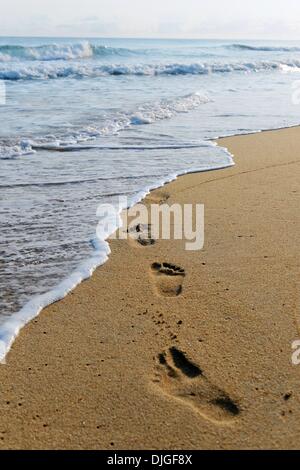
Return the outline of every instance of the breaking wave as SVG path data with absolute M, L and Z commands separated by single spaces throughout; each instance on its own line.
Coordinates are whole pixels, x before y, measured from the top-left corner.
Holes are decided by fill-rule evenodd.
M 171 99 L 165 99 L 155 103 L 147 103 L 143 106 L 139 106 L 134 112 L 119 114 L 114 118 L 108 119 L 105 123 L 100 126 L 96 123 L 82 128 L 67 135 L 53 135 L 38 139 L 32 140 L 29 139 L 18 142 L 0 142 L 0 160 L 7 159 L 12 159 L 24 155 L 32 153 L 40 149 L 48 150 L 69 151 L 96 148 L 104 150 L 142 150 L 146 148 L 138 146 L 108 146 L 88 144 L 87 142 L 92 141 L 96 138 L 105 135 L 113 135 L 132 126 L 137 126 L 150 124 L 160 120 L 169 119 L 181 113 L 185 113 L 197 108 L 197 107 L 210 101 L 208 97 L 203 94 L 198 92 Z M 184 144 L 169 146 L 151 146 L 147 147 L 148 150 L 154 150 L 170 148 L 194 148 L 200 146 L 196 143 L 188 143 Z
M 32 147 L 30 143 L 26 141 L 21 141 L 19 142 L 10 144 L 7 142 L 0 143 L 0 160 L 6 160 L 15 158 L 23 155 L 27 155 L 35 153 L 35 151 Z
M 29 60 L 33 61 L 77 60 L 95 57 L 124 56 L 138 55 L 139 51 L 132 49 L 110 47 L 103 45 L 94 45 L 87 41 L 83 41 L 76 44 L 50 44 L 38 46 L 2 45 L 0 45 L 0 62 L 19 61 Z
M 216 73 L 220 74 L 224 73 L 239 72 L 250 73 L 264 71 L 281 71 L 286 68 L 300 70 L 300 60 L 290 60 L 288 61 L 267 61 L 245 62 L 219 63 L 204 63 L 182 64 L 178 63 L 164 64 L 128 64 L 124 65 L 110 64 L 95 65 L 90 63 L 86 64 L 79 63 L 75 64 L 63 64 L 56 62 L 52 64 L 45 64 L 41 63 L 27 66 L 15 64 L 13 68 L 2 64 L 0 67 L 0 79 L 5 80 L 32 80 L 37 79 L 41 80 L 65 78 L 80 78 L 108 76 L 157 76 L 162 75 L 166 76 L 187 75 L 202 75 Z

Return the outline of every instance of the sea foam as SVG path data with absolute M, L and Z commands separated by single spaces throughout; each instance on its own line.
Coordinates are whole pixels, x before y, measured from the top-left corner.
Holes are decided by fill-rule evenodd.
M 0 65 L 0 80 L 43 80 L 69 78 L 81 79 L 89 77 L 94 78 L 104 76 L 157 76 L 196 75 L 221 74 L 237 72 L 249 73 L 262 72 L 281 71 L 283 66 L 296 70 L 300 70 L 300 60 L 295 59 L 287 61 L 262 61 L 246 62 L 242 61 L 211 63 L 194 63 L 146 64 L 103 64 L 99 65 L 92 63 L 78 63 L 68 64 L 57 62 L 51 64 L 47 63 L 40 63 L 27 65 L 14 63 L 11 67 L 6 63 Z
M 22 140 L 19 142 L 14 142 L 10 145 L 6 142 L 0 143 L 0 160 L 14 158 L 32 153 L 39 149 L 50 150 L 63 150 L 67 151 L 97 148 L 100 150 L 154 150 L 164 149 L 196 148 L 200 143 L 185 143 L 169 145 L 164 145 L 140 146 L 136 145 L 126 146 L 111 146 L 100 144 L 94 144 L 88 143 L 99 137 L 106 135 L 111 135 L 134 126 L 148 125 L 157 121 L 169 119 L 181 113 L 186 113 L 200 106 L 209 102 L 210 98 L 201 92 L 196 92 L 172 99 L 164 99 L 155 103 L 147 103 L 138 107 L 136 111 L 125 113 L 119 113 L 114 119 L 110 119 L 100 126 L 95 123 L 79 129 L 71 134 L 57 136 L 43 137 L 33 140 Z M 203 147 L 203 142 L 199 145 Z
M 112 56 L 126 57 L 141 54 L 145 51 L 132 50 L 125 48 L 119 48 L 102 45 L 93 44 L 88 41 L 81 41 L 81 42 L 70 44 L 48 44 L 37 46 L 4 45 L 0 45 L 0 62 L 17 61 L 47 61 L 64 60 L 69 61 L 81 59 L 96 58 L 103 58 Z

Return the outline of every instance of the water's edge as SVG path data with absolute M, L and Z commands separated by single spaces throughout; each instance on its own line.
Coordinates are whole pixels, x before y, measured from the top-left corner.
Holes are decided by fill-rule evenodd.
M 17 312 L 10 317 L 0 328 L 0 364 L 5 364 L 7 355 L 16 339 L 23 327 L 39 315 L 42 310 L 52 304 L 64 298 L 82 282 L 91 277 L 95 270 L 107 261 L 111 251 L 108 240 L 101 241 L 95 238 L 91 241 L 95 250 L 94 254 L 89 258 L 78 266 L 78 268 L 51 290 L 43 294 L 34 297 L 30 300 Z M 123 209 L 128 209 L 144 199 L 153 190 L 158 189 L 184 175 L 195 173 L 200 173 L 225 169 L 234 166 L 234 155 L 230 153 L 228 149 L 217 143 L 216 140 L 231 137 L 256 134 L 262 132 L 266 132 L 298 127 L 300 124 L 277 128 L 260 130 L 243 134 L 235 134 L 216 137 L 209 141 L 213 146 L 221 148 L 230 157 L 231 161 L 228 165 L 217 166 L 213 168 L 192 169 L 176 174 L 171 174 L 163 180 L 157 182 L 157 184 L 140 191 L 137 195 L 130 200 L 129 207 L 121 207 L 119 214 L 119 222 L 113 229 L 110 236 L 122 226 L 121 213 Z

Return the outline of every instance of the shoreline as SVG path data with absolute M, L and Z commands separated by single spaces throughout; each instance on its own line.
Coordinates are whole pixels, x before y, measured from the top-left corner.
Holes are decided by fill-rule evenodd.
M 0 328 L 1 339 L 7 337 L 5 340 L 0 339 L 0 366 L 6 363 L 6 357 L 18 336 L 26 325 L 37 317 L 46 308 L 53 304 L 62 300 L 82 283 L 93 275 L 94 271 L 107 262 L 111 253 L 109 238 L 105 240 L 99 240 L 96 238 L 90 240 L 93 245 L 98 245 L 98 249 L 95 248 L 95 253 L 85 260 L 68 276 L 50 290 L 42 294 L 33 297 L 18 311 L 13 314 Z M 213 168 L 197 169 L 192 169 L 184 173 L 180 173 L 170 176 L 166 180 L 139 192 L 137 198 L 133 198 L 130 206 L 121 210 L 128 210 L 149 196 L 151 192 L 158 190 L 181 177 L 192 174 L 213 172 L 226 169 L 236 165 L 233 158 L 235 156 L 229 152 L 227 148 L 219 144 L 224 140 L 242 136 L 249 136 L 264 133 L 292 129 L 300 127 L 299 123 L 294 125 L 286 126 L 275 128 L 252 131 L 244 133 L 224 135 L 207 140 L 210 144 L 221 147 L 229 156 L 232 160 L 232 164 Z M 102 261 L 88 268 L 89 274 L 83 274 L 81 278 L 74 281 L 72 286 L 69 286 L 74 274 L 83 270 L 83 266 L 87 265 L 100 254 L 104 257 Z M 36 299 L 41 299 L 33 313 L 29 306 L 36 304 Z M 21 323 L 13 327 L 15 332 L 11 333 L 11 324 L 14 325 L 22 317 Z M 56 294 L 60 292 L 64 285 L 68 285 L 66 291 L 62 294 Z M 57 296 L 55 300 L 45 300 L 50 297 Z M 116 232 L 122 228 L 116 226 Z M 99 247 L 102 243 L 102 248 Z
M 96 270 L 105 264 L 108 260 L 111 253 L 110 242 L 110 238 L 114 232 L 122 228 L 120 225 L 115 227 L 114 231 L 106 240 L 100 240 L 96 238 L 91 239 L 91 242 L 94 247 L 94 251 L 89 258 L 81 262 L 79 266 L 53 288 L 42 294 L 35 296 L 28 300 L 22 308 L 10 316 L 7 321 L 0 325 L 0 366 L 6 363 L 6 357 L 14 343 L 24 327 L 30 322 L 39 316 L 42 311 L 53 304 L 62 300 L 71 293 L 83 282 L 90 278 Z M 139 203 L 145 200 L 153 191 L 158 190 L 181 177 L 191 174 L 204 173 L 222 170 L 235 165 L 231 154 L 227 149 L 222 147 L 224 151 L 231 158 L 232 162 L 215 168 L 193 169 L 180 173 L 168 176 L 167 179 L 152 186 L 146 189 L 141 189 L 130 201 L 130 205 L 126 209 L 124 206 L 119 214 L 121 224 L 121 215 L 123 211 L 127 211 Z M 215 140 L 209 142 L 213 145 L 218 146 Z M 94 260 L 99 257 L 102 259 L 98 261 Z
M 204 250 L 188 253 L 183 248 L 184 240 L 158 240 L 152 247 L 141 247 L 135 241 L 110 240 L 112 253 L 107 262 L 59 303 L 52 304 L 21 331 L 7 357 L 7 366 L 0 366 L 0 378 L 3 413 L 0 417 L 0 448 L 39 448 L 162 449 L 296 448 L 299 440 L 298 429 L 300 396 L 297 390 L 298 370 L 291 363 L 291 342 L 300 335 L 297 300 L 299 289 L 296 283 L 299 276 L 297 243 L 300 221 L 296 216 L 299 205 L 298 180 L 300 173 L 300 130 L 291 128 L 220 139 L 217 143 L 227 143 L 236 165 L 221 171 L 190 173 L 151 192 L 146 198 L 146 203 L 157 202 L 204 203 L 206 210 L 206 240 Z M 184 270 L 182 295 L 165 297 L 167 283 L 149 269 L 154 262 L 172 263 Z M 192 363 L 199 373 L 192 379 L 185 372 Z M 166 372 L 166 365 L 177 373 L 172 379 Z

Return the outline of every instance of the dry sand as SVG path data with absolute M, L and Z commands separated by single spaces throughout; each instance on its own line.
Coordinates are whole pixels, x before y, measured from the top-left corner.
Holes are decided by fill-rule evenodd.
M 0 366 L 0 448 L 37 449 L 41 448 L 98 449 L 181 449 L 300 448 L 300 367 L 291 364 L 291 343 L 300 336 L 300 265 L 299 244 L 300 222 L 300 129 L 294 128 L 254 135 L 223 139 L 220 144 L 229 148 L 235 156 L 236 166 L 229 169 L 185 176 L 150 194 L 147 202 L 160 201 L 205 204 L 205 245 L 202 251 L 185 251 L 185 241 L 157 241 L 153 246 L 142 246 L 134 241 L 111 241 L 112 254 L 108 262 L 64 300 L 45 309 L 39 317 L 24 329 L 7 357 L 7 365 Z M 180 268 L 177 277 L 151 270 L 152 263 L 171 263 Z

